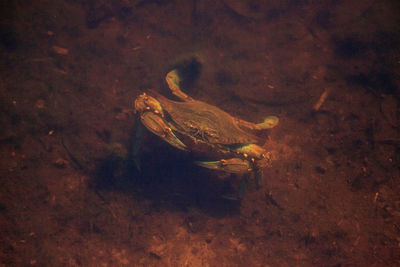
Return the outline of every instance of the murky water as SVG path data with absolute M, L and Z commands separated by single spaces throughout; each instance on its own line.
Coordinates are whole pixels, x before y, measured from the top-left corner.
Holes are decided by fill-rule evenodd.
M 351 3 L 347 1 L 212 1 L 204 0 L 182 1 L 6 1 L 1 6 L 0 146 L 1 159 L 0 176 L 0 263 L 5 266 L 281 266 L 395 266 L 400 264 L 399 131 L 399 85 L 400 5 L 395 1 L 364 1 Z M 260 143 L 272 156 L 272 166 L 264 169 L 261 186 L 250 178 L 244 198 L 230 201 L 226 196 L 236 196 L 240 189 L 240 176 L 201 168 L 193 163 L 203 157 L 211 158 L 217 154 L 202 155 L 178 150 L 145 129 L 141 135 L 140 170 L 134 165 L 138 121 L 133 109 L 133 100 L 140 94 L 151 89 L 173 99 L 164 79 L 169 70 L 182 66 L 186 67 L 182 89 L 192 97 L 218 107 L 236 117 L 258 124 L 269 114 L 279 117 L 279 123 L 275 128 L 259 133 Z

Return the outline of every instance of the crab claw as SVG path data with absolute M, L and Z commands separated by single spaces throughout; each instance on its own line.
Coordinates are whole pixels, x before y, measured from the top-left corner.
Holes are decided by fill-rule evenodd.
M 152 111 L 157 114 L 161 114 L 161 116 L 165 116 L 164 115 L 161 105 L 154 97 L 150 96 L 145 93 L 142 93 L 142 94 L 138 96 L 134 103 L 135 109 L 135 111 L 137 111 L 141 113 L 147 111 Z
M 141 115 L 141 120 L 143 124 L 148 130 L 157 135 L 170 144 L 181 150 L 188 150 L 185 144 L 182 143 L 175 135 L 172 131 L 165 123 L 161 117 L 152 112 L 146 112 Z
M 245 173 L 251 171 L 252 171 L 249 161 L 238 158 L 233 158 L 229 159 L 226 159 L 228 160 L 223 159 L 219 161 L 200 161 L 194 162 L 198 165 L 202 167 L 209 168 L 207 169 L 219 170 L 232 173 Z

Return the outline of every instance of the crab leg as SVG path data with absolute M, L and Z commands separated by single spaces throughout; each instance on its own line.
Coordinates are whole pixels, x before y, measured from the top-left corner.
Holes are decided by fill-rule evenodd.
M 244 197 L 246 190 L 251 174 L 250 172 L 244 174 L 240 181 L 238 195 L 236 196 L 221 196 L 225 199 L 235 201 L 239 201 Z
M 239 187 L 239 196 L 238 194 L 239 199 L 242 199 L 245 194 L 247 187 L 248 182 L 250 177 L 250 174 L 248 173 L 246 174 L 245 175 L 242 179 L 241 179 Z
M 141 169 L 140 155 L 141 151 L 142 140 L 143 130 L 143 126 L 139 123 L 138 119 L 137 122 L 134 127 L 135 127 L 134 132 L 135 138 L 132 149 L 132 157 L 136 167 L 139 172 Z
M 247 159 L 253 163 L 254 169 L 255 169 L 259 170 L 270 165 L 271 159 L 271 154 L 264 149 L 264 148 L 258 145 L 254 144 L 247 144 L 234 148 L 236 149 L 233 149 L 237 154 L 242 156 L 243 158 Z
M 253 123 L 243 120 L 236 118 L 236 120 L 239 125 L 239 126 L 252 130 L 262 130 L 269 129 L 274 127 L 278 124 L 279 120 L 278 117 L 274 116 L 267 116 L 262 123 L 257 124 Z
M 219 170 L 232 173 L 244 173 L 252 171 L 252 169 L 249 161 L 238 158 L 233 158 L 229 159 L 224 159 L 217 161 L 200 161 L 194 162 L 198 165 L 202 167 L 209 168 L 207 169 Z
M 175 135 L 172 131 L 165 123 L 163 119 L 158 115 L 152 112 L 144 112 L 141 116 L 141 121 L 146 128 L 153 133 L 157 135 L 170 144 L 181 150 L 187 150 L 187 148 Z
M 255 179 L 258 186 L 261 186 L 262 185 L 263 177 L 263 171 L 262 169 L 258 169 L 255 173 Z
M 192 98 L 186 94 L 180 89 L 179 84 L 181 81 L 177 70 L 175 69 L 171 71 L 166 75 L 166 81 L 170 89 L 174 95 L 181 99 L 185 101 L 189 101 L 193 99 Z

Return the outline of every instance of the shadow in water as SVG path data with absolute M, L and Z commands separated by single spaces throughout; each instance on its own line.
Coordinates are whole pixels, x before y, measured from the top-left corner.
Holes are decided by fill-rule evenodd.
M 155 211 L 163 209 L 185 211 L 192 207 L 196 208 L 212 216 L 221 217 L 237 213 L 239 208 L 240 202 L 223 198 L 224 195 L 237 195 L 237 189 L 233 188 L 231 179 L 223 179 L 218 176 L 222 174 L 215 172 L 197 166 L 193 163 L 195 159 L 190 153 L 179 151 L 160 140 L 152 135 L 151 142 L 146 142 L 146 146 L 141 156 L 141 171 L 137 170 L 133 158 L 124 159 L 115 155 L 111 155 L 102 160 L 98 166 L 91 181 L 91 185 L 94 190 L 100 191 L 117 191 L 125 194 L 129 194 L 135 197 L 147 199 L 152 201 L 151 210 Z

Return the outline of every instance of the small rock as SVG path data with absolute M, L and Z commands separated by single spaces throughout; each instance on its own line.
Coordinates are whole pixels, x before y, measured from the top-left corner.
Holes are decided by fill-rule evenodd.
M 68 49 L 61 47 L 57 46 L 53 46 L 52 48 L 53 52 L 55 52 L 57 54 L 63 55 L 67 55 L 69 53 Z
M 36 102 L 35 107 L 39 109 L 43 109 L 45 106 L 45 101 L 42 99 L 40 99 Z
M 58 168 L 65 168 L 69 163 L 68 161 L 62 158 L 58 158 L 54 163 L 54 165 Z

